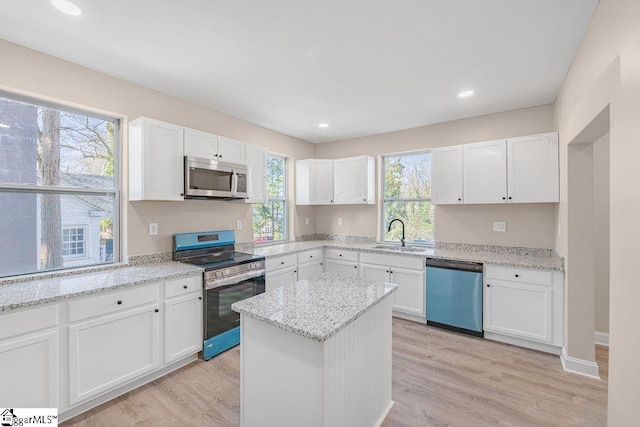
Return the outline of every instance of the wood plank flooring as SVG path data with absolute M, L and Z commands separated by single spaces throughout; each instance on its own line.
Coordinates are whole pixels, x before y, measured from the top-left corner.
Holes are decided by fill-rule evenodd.
M 606 426 L 608 362 L 608 348 L 597 346 L 596 356 L 600 367 L 601 381 L 563 372 L 559 357 L 517 347 L 454 333 L 399 319 L 393 319 L 393 398 L 396 402 L 382 427 L 403 426 Z M 239 426 L 239 346 L 207 362 L 199 361 L 78 416 L 62 424 L 66 427 L 79 426 Z

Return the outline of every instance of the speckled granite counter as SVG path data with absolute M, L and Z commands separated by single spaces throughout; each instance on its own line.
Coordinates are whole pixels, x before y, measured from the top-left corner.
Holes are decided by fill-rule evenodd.
M 96 293 L 163 280 L 201 275 L 203 270 L 201 268 L 176 262 L 167 262 L 140 266 L 116 268 L 88 273 L 64 275 L 49 278 L 5 284 L 0 286 L 0 311 L 3 311 L 53 302 Z
M 323 273 L 310 280 L 302 280 L 291 286 L 278 288 L 272 291 L 232 304 L 232 310 L 310 339 L 320 342 L 326 341 L 396 290 L 397 285 L 342 276 L 334 273 Z
M 318 241 L 303 241 L 253 247 L 253 253 L 269 257 L 296 253 L 311 249 L 324 247 L 356 250 L 362 252 L 397 254 L 405 256 L 427 258 L 435 258 L 491 264 L 539 269 L 564 271 L 564 259 L 554 251 L 546 249 L 541 249 L 479 245 L 455 244 L 437 244 L 436 248 L 430 247 L 418 252 L 404 252 L 397 250 L 373 248 L 380 244 L 364 243 L 355 243 L 347 241 L 325 240 Z

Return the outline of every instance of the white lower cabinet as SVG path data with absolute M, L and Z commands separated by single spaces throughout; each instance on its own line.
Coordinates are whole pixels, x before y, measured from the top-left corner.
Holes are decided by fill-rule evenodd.
M 484 284 L 484 330 L 488 338 L 510 337 L 522 340 L 519 344 L 526 345 L 526 341 L 541 343 L 559 347 L 563 346 L 563 275 L 560 271 L 543 270 L 485 265 Z
M 157 369 L 160 364 L 160 309 L 157 301 L 136 308 L 96 318 L 71 325 L 68 330 L 69 368 L 69 401 L 71 405 L 95 396 Z
M 266 291 L 270 291 L 279 287 L 293 285 L 296 281 L 310 278 L 322 272 L 324 268 L 323 255 L 322 247 L 294 254 L 266 258 Z
M 394 312 L 425 318 L 425 278 L 424 273 L 425 259 L 417 257 L 366 253 L 360 253 L 361 267 L 361 278 L 393 283 L 397 285 L 398 289 L 394 294 Z
M 324 271 L 323 248 L 319 248 L 313 250 L 305 251 L 297 254 L 297 280 L 302 280 L 309 279 Z
M 203 342 L 203 309 L 202 282 L 200 276 L 165 282 L 164 321 L 164 364 L 173 362 L 202 350 Z
M 57 306 L 50 306 L 34 309 L 29 309 L 0 316 L 0 375 L 5 385 L 0 388 L 0 401 L 4 407 L 21 407 L 25 408 L 52 407 L 58 407 L 58 392 L 59 382 L 58 367 L 59 363 L 58 342 L 59 335 L 57 327 L 58 321 Z
M 333 248 L 328 248 L 324 250 L 325 266 L 324 271 L 337 273 L 352 277 L 359 277 L 358 261 L 359 257 L 357 251 Z

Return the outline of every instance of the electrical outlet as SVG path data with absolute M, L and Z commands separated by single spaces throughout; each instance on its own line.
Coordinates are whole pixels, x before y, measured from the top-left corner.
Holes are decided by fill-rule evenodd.
M 242 220 L 237 220 L 236 227 L 237 230 L 242 230 L 243 226 L 243 224 Z
M 338 218 L 337 223 L 340 227 L 343 223 L 343 220 L 340 216 L 340 218 Z
M 149 223 L 149 235 L 158 235 L 158 223 Z
M 305 218 L 305 224 L 308 225 L 310 224 L 310 220 L 309 218 Z
M 506 222 L 494 222 L 493 225 L 493 231 L 496 232 L 506 232 Z

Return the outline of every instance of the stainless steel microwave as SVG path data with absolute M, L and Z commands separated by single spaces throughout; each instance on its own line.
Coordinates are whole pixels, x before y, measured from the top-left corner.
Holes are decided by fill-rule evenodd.
M 214 161 L 207 159 L 185 156 L 185 162 L 184 173 L 185 171 L 184 184 L 185 188 L 184 195 L 185 198 L 209 199 L 245 199 L 247 196 L 247 167 L 241 164 L 237 164 Z

